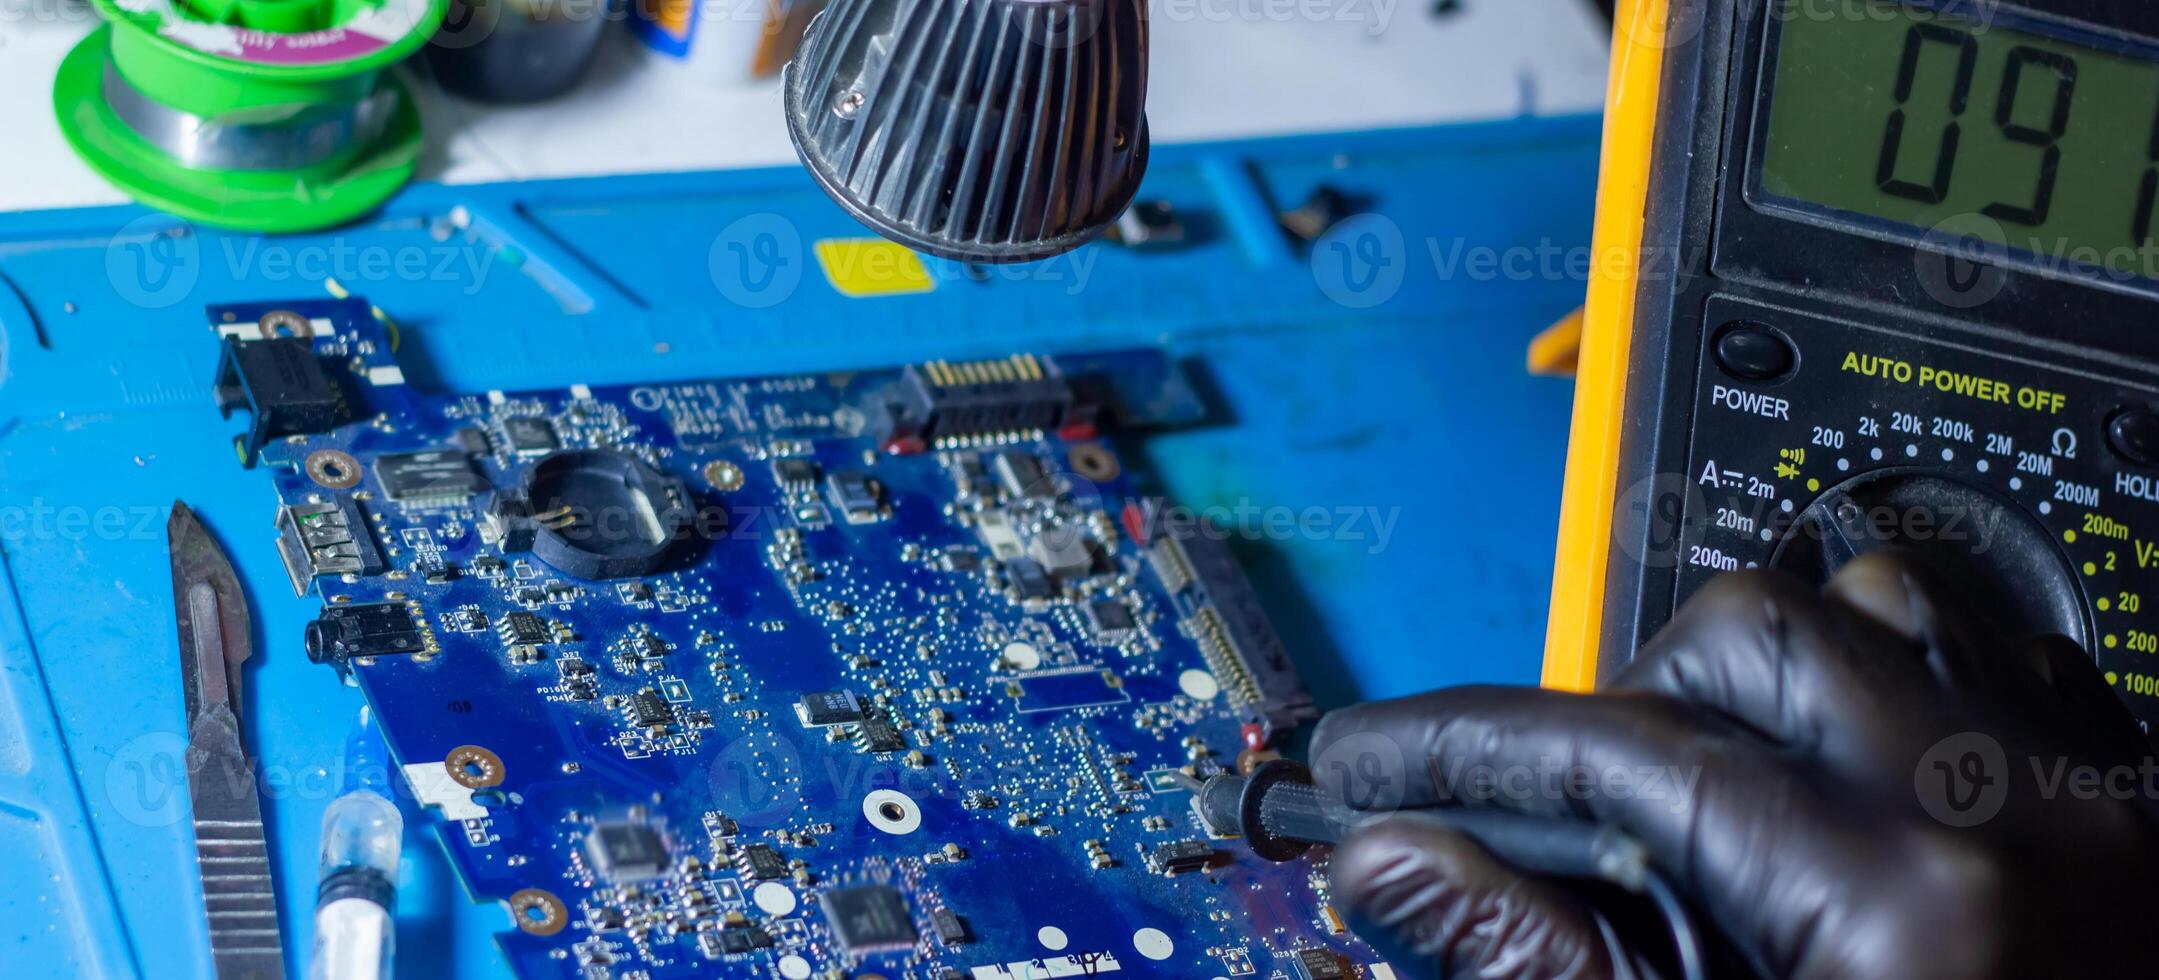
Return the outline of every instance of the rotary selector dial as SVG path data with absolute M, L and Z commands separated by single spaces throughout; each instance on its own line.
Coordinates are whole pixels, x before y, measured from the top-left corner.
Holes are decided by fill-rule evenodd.
M 1872 472 L 1827 489 L 1793 521 L 1770 557 L 1771 566 L 1823 583 L 1860 554 L 1893 549 L 1915 554 L 1946 581 L 1948 587 L 1995 630 L 2009 637 L 2059 633 L 2091 649 L 2092 640 L 2086 601 L 2076 575 L 2056 543 L 2058 539 L 2021 506 L 1993 491 L 1912 468 Z

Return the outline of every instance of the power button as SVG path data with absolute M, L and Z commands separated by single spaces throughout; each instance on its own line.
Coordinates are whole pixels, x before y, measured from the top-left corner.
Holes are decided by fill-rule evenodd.
M 1741 322 L 1727 328 L 1715 343 L 1714 358 L 1719 368 L 1736 379 L 1751 381 L 1767 381 L 1781 377 L 1790 371 L 1796 359 L 1796 354 L 1784 338 L 1761 324 Z

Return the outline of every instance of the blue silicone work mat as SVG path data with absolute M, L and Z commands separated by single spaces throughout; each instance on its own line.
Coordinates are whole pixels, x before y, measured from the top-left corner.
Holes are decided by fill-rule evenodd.
M 224 542 L 248 588 L 257 626 L 246 725 L 264 770 L 264 806 L 290 962 L 304 959 L 314 886 L 316 831 L 357 694 L 299 650 L 301 628 L 322 606 L 294 597 L 275 549 L 274 495 L 231 451 L 241 420 L 220 418 L 209 393 L 218 345 L 203 316 L 207 305 L 325 298 L 326 277 L 368 297 L 402 328 L 398 361 L 416 391 L 469 393 L 888 367 L 919 361 L 1143 347 L 1164 349 L 1189 371 L 1208 413 L 1205 425 L 1151 435 L 1124 451 L 1126 467 L 1155 490 L 1243 530 L 1230 540 L 1322 707 L 1462 682 L 1536 679 L 1570 388 L 1522 373 L 1523 346 L 1535 330 L 1579 302 L 1594 180 L 1596 120 L 1590 118 L 1160 148 L 1141 196 L 1173 203 L 1189 240 L 1154 252 L 1101 244 L 1023 273 L 932 264 L 903 292 L 852 297 L 846 242 L 864 234 L 792 169 L 474 187 L 414 186 L 371 221 L 330 233 L 264 240 L 193 229 L 131 207 L 7 216 L 0 224 L 0 667 L 0 840 L 13 859 L 0 875 L 0 911 L 17 937 L 16 975 L 207 976 L 209 964 L 179 762 L 184 730 L 162 518 L 173 499 L 185 499 Z M 409 830 L 399 901 L 400 976 L 507 976 L 496 936 L 510 925 L 502 905 L 470 903 L 432 836 Z M 1368 213 L 1309 246 L 1291 243 L 1274 220 L 1325 184 Z

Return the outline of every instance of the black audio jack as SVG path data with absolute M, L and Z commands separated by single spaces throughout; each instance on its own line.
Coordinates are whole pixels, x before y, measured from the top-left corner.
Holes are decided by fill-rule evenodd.
M 1669 923 L 1684 980 L 1708 980 L 1701 940 L 1676 893 L 1652 868 L 1646 845 L 1617 828 L 1571 819 L 1536 817 L 1490 809 L 1440 808 L 1385 814 L 1393 819 L 1424 819 L 1469 837 L 1504 862 L 1527 873 L 1609 882 L 1633 893 L 1646 895 Z M 1321 793 L 1304 764 L 1278 758 L 1259 765 L 1248 777 L 1225 771 L 1202 780 L 1179 772 L 1178 782 L 1194 794 L 1194 805 L 1208 828 L 1218 836 L 1240 836 L 1259 857 L 1278 862 L 1294 859 L 1316 844 L 1338 844 L 1353 830 L 1383 815 L 1356 811 Z

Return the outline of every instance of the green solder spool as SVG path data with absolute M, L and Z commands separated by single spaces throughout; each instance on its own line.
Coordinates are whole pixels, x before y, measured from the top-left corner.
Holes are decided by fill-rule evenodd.
M 92 168 L 135 199 L 196 222 L 257 232 L 303 231 L 336 225 L 371 211 L 410 179 L 423 147 L 418 111 L 404 85 L 386 70 L 425 43 L 444 17 L 445 0 L 93 0 L 106 23 L 82 42 L 64 60 L 53 91 L 58 123 L 75 150 Z

